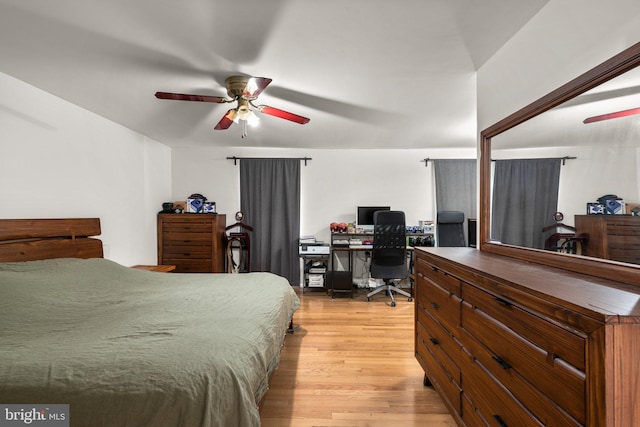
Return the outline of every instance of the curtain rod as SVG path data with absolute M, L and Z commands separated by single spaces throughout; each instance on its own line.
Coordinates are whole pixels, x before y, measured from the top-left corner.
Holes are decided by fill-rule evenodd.
M 569 156 L 565 156 L 563 157 L 557 157 L 547 158 L 550 159 L 558 159 L 562 160 L 562 165 L 565 165 L 566 160 L 578 159 L 576 158 L 578 157 Z M 438 160 L 440 159 L 436 159 L 426 158 L 420 161 L 426 162 L 425 163 L 425 167 L 428 167 L 428 163 L 431 161 Z M 453 160 L 473 160 L 471 159 L 450 159 Z M 517 160 L 515 159 L 504 159 L 505 160 Z M 527 159 L 516 159 L 518 160 L 525 160 Z M 496 161 L 496 159 L 492 159 L 492 161 Z M 499 160 L 503 160 L 503 159 L 499 159 Z
M 287 159 L 298 160 L 302 160 L 304 161 L 304 165 L 307 166 L 307 162 L 313 159 L 309 157 L 303 157 L 295 158 L 297 157 L 287 158 L 283 158 L 271 157 L 273 158 L 265 157 L 243 157 L 231 156 L 233 157 L 228 157 L 225 159 L 229 160 L 233 160 L 234 162 L 234 166 L 237 165 L 237 160 L 248 159 L 260 160 L 269 159 Z
M 578 159 L 576 158 L 578 157 L 570 156 L 566 156 L 562 157 L 558 157 L 542 158 L 522 159 L 491 159 L 491 161 L 502 160 L 528 160 L 547 159 L 558 159 L 562 160 L 562 164 L 564 167 L 566 160 Z
M 440 160 L 478 160 L 474 158 L 470 159 L 459 158 L 451 159 L 436 159 L 426 158 L 421 160 L 423 162 L 425 162 L 425 167 L 428 167 L 428 163 L 431 161 Z

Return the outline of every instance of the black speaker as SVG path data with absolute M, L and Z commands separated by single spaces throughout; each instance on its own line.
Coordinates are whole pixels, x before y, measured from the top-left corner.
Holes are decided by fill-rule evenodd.
M 468 221 L 468 238 L 469 246 L 475 248 L 477 243 L 476 230 L 477 232 L 477 222 L 476 218 L 469 218 Z
M 332 299 L 337 292 L 348 292 L 352 295 L 352 291 L 353 287 L 352 282 L 352 271 L 328 271 L 326 274 L 326 288 L 331 290 Z

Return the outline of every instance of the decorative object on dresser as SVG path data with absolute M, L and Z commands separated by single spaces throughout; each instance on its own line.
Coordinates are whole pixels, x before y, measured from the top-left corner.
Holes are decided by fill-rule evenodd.
M 224 261 L 225 249 L 223 243 L 226 221 L 226 215 L 222 214 L 158 214 L 158 265 L 176 265 L 175 272 L 209 272 L 220 273 L 224 272 Z
M 426 374 L 460 425 L 555 426 L 633 426 L 640 410 L 639 391 L 636 384 L 640 369 L 637 359 L 640 346 L 640 290 L 629 285 L 467 248 L 416 248 L 416 356 Z

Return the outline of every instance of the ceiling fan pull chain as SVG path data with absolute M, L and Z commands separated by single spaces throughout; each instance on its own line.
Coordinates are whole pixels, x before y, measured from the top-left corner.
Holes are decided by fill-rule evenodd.
M 245 120 L 240 120 L 241 127 L 242 129 L 242 133 L 241 138 L 243 138 L 247 137 L 247 121 Z

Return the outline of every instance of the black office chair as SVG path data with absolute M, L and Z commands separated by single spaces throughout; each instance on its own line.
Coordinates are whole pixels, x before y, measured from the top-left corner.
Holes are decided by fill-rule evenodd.
M 462 247 L 466 246 L 463 226 L 465 217 L 463 211 L 437 211 L 437 241 L 439 247 Z
M 391 299 L 391 306 L 396 307 L 394 292 L 408 297 L 409 302 L 413 300 L 410 294 L 394 286 L 393 281 L 403 279 L 408 276 L 405 216 L 403 211 L 375 211 L 374 216 L 374 230 L 373 245 L 370 269 L 371 277 L 384 280 L 384 285 L 378 287 L 366 295 L 367 302 L 374 295 L 383 291 L 387 292 Z

